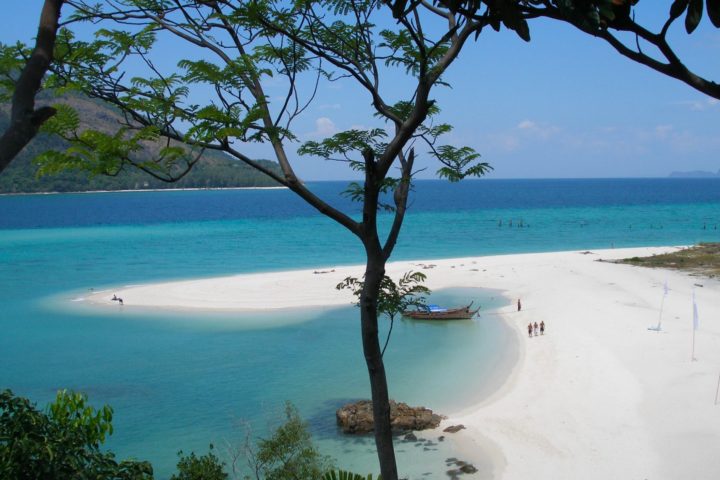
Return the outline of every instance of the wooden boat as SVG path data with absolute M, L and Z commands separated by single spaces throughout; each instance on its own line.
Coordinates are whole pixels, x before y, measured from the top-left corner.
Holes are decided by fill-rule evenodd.
M 471 309 L 473 301 L 468 305 L 463 307 L 453 308 L 444 308 L 437 305 L 430 305 L 418 307 L 418 310 L 406 311 L 403 312 L 403 316 L 414 319 L 425 320 L 453 320 L 470 319 L 476 315 L 479 311 L 480 307 L 474 310 Z

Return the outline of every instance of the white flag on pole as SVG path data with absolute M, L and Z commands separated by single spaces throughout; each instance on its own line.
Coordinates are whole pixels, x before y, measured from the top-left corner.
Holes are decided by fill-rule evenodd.
M 693 289 L 693 330 L 697 330 L 699 326 L 699 319 L 697 306 L 696 301 L 695 292 Z

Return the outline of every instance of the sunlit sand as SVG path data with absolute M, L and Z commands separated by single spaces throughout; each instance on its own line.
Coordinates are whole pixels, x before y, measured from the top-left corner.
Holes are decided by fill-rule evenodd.
M 715 404 L 720 371 L 720 281 L 680 273 L 597 261 L 663 253 L 677 247 L 642 248 L 511 255 L 391 263 L 386 270 L 394 278 L 411 269 L 427 273 L 427 286 L 433 289 L 460 287 L 483 287 L 503 290 L 511 303 L 496 315 L 487 315 L 476 321 L 506 321 L 514 328 L 521 345 L 521 357 L 504 385 L 482 403 L 451 414 L 443 426 L 462 423 L 467 428 L 453 435 L 466 458 L 471 458 L 480 450 L 494 457 L 494 477 L 506 479 L 720 479 L 720 400 Z M 113 305 L 112 294 L 124 299 L 125 308 L 240 310 L 346 305 L 353 301 L 350 293 L 333 288 L 348 275 L 362 276 L 362 266 L 332 266 L 319 269 L 255 274 L 138 286 L 99 293 L 88 299 L 102 305 Z M 528 322 L 546 323 L 546 334 L 527 337 Z M 693 289 L 700 319 L 693 346 Z M 664 282 L 670 287 L 663 304 Z M 517 311 L 517 298 L 522 299 L 522 311 Z M 661 321 L 660 331 L 649 330 Z

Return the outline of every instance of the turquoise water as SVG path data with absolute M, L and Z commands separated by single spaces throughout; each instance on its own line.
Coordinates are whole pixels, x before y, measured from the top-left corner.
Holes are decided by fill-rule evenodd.
M 0 385 L 43 404 L 60 388 L 84 390 L 95 404 L 109 403 L 116 409 L 115 433 L 108 444 L 121 455 L 152 460 L 160 479 L 170 475 L 178 449 L 203 451 L 209 443 L 242 445 L 246 422 L 257 436 L 266 433 L 288 398 L 296 404 L 325 450 L 337 456 L 340 464 L 372 472 L 374 463 L 370 443 L 340 438 L 334 426 L 334 409 L 345 400 L 369 396 L 359 338 L 359 327 L 354 308 L 286 313 L 262 317 L 265 328 L 242 328 L 228 315 L 173 316 L 130 315 L 120 310 L 102 313 L 73 300 L 89 291 L 157 280 L 362 263 L 361 251 L 355 238 L 281 190 L 18 196 L 0 197 Z M 394 259 L 425 259 L 487 254 L 720 241 L 720 181 L 662 180 L 582 180 L 574 181 L 505 181 L 469 182 L 450 187 L 440 182 L 419 182 Z M 483 396 L 485 383 L 511 349 L 512 338 L 492 314 L 478 320 L 448 324 L 397 321 L 387 358 L 392 397 L 415 404 L 425 404 L 441 412 L 455 412 Z M 412 446 L 401 445 L 400 470 L 418 475 L 441 464 L 450 446 L 425 452 L 420 466 Z M 432 301 L 456 305 L 474 297 L 483 304 L 484 312 L 506 301 L 497 291 L 439 291 Z M 336 199 L 342 184 L 331 183 L 312 186 L 324 197 Z M 355 208 L 339 198 L 340 206 Z

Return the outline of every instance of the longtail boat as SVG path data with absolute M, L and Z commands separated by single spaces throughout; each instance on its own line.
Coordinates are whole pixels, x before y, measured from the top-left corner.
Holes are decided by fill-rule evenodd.
M 463 307 L 453 308 L 446 308 L 436 305 L 419 306 L 417 310 L 409 310 L 403 312 L 403 316 L 408 318 L 424 320 L 453 320 L 470 319 L 476 315 L 479 311 L 480 307 L 474 310 L 471 309 L 473 301 L 468 305 Z

